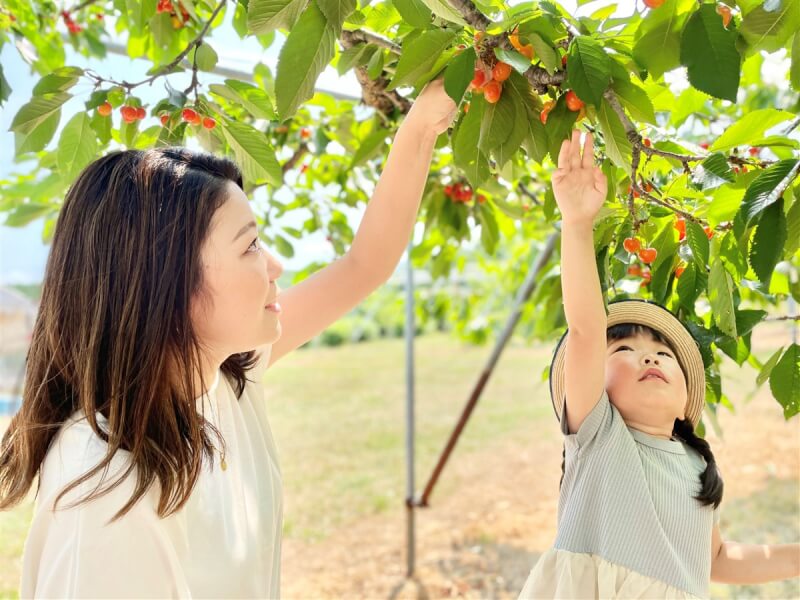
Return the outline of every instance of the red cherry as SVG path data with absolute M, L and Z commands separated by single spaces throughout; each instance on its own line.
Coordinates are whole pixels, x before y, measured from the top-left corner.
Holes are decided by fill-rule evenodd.
M 634 264 L 629 266 L 627 270 L 627 274 L 633 276 L 640 276 L 642 272 L 641 268 L 638 264 Z
M 160 122 L 162 126 L 166 126 L 169 120 L 170 116 L 168 113 L 165 113 L 160 116 Z
M 573 90 L 569 90 L 566 95 L 566 103 L 569 110 L 576 112 L 580 110 L 584 105 L 584 104 L 578 97 Z
M 567 64 L 567 55 L 563 55 L 561 60 L 562 66 L 562 67 L 566 68 Z
M 300 134 L 301 138 L 305 140 L 310 138 L 311 137 L 311 133 L 310 129 L 306 128 L 302 128 L 300 132 Z
M 657 256 L 657 250 L 654 248 L 644 248 L 639 251 L 638 255 L 641 261 L 646 264 L 651 264 L 656 260 Z
M 681 265 L 676 268 L 675 273 L 675 277 L 679 279 L 685 270 L 685 266 Z
M 199 120 L 199 116 L 196 111 L 191 108 L 184 108 L 182 111 L 182 119 L 186 122 L 190 123 L 194 123 Z
M 476 68 L 474 72 L 474 77 L 470 84 L 473 89 L 479 89 L 483 87 L 486 81 L 486 74 L 483 69 Z
M 506 80 L 510 75 L 512 70 L 511 66 L 503 62 L 499 62 L 492 68 L 492 76 L 495 81 L 502 82 Z
M 646 147 L 651 147 L 652 144 L 650 139 L 649 138 L 645 138 L 643 142 Z
M 642 273 L 642 279 L 643 277 L 642 285 L 647 285 L 651 280 L 651 271 L 649 270 L 643 270 Z
M 136 112 L 136 117 L 139 121 L 140 120 L 144 119 L 146 116 L 146 110 L 142 107 L 137 107 Z
M 710 144 L 706 142 L 703 142 L 699 144 L 700 147 L 705 150 L 708 150 L 710 146 Z
M 635 253 L 639 251 L 641 247 L 641 244 L 639 240 L 635 238 L 630 237 L 623 240 L 623 248 L 630 253 Z
M 756 147 L 750 147 L 748 151 L 751 156 L 755 156 L 759 154 L 760 150 L 760 148 Z
M 478 195 L 477 200 L 479 204 L 483 204 L 486 202 L 486 198 L 483 194 L 479 194 L 481 195 Z
M 713 229 L 709 226 L 704 227 L 704 231 L 709 239 L 711 239 L 713 237 L 714 233 Z
M 681 236 L 681 240 L 685 236 L 686 228 L 686 224 L 684 219 L 682 218 L 678 218 L 675 223 L 675 227 Z
M 649 8 L 654 9 L 658 8 L 664 4 L 666 0 L 644 0 L 644 4 Z
M 134 107 L 128 105 L 121 107 L 120 112 L 123 120 L 127 123 L 131 123 L 137 120 L 137 109 Z
M 487 101 L 488 102 L 493 104 L 499 101 L 502 91 L 502 86 L 499 82 L 495 81 L 489 81 L 484 87 L 484 94 Z
M 112 107 L 110 103 L 106 100 L 104 103 L 99 106 L 97 110 L 100 115 L 105 117 L 110 115 L 112 111 Z
M 214 118 L 210 117 L 207 116 L 202 119 L 202 125 L 205 129 L 209 130 L 214 129 L 215 125 L 216 127 L 216 122 Z

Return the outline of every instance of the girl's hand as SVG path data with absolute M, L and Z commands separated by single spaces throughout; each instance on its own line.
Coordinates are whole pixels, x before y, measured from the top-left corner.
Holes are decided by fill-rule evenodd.
M 594 165 L 593 142 L 591 133 L 586 134 L 582 157 L 580 145 L 580 131 L 573 130 L 571 139 L 563 142 L 559 156 L 558 167 L 552 177 L 552 181 L 555 198 L 561 212 L 563 223 L 587 223 L 591 225 L 602 205 L 607 192 L 607 179 L 599 168 Z
M 426 133 L 430 132 L 437 136 L 447 130 L 457 114 L 457 106 L 444 89 L 443 79 L 439 78 L 431 81 L 424 87 L 414 102 L 406 119 L 419 125 Z

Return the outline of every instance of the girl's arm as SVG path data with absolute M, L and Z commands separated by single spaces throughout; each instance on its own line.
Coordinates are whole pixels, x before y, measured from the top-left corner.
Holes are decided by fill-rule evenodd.
M 580 132 L 575 129 L 570 140 L 564 141 L 559 156 L 559 165 L 553 176 L 554 194 L 562 215 L 561 256 L 561 279 L 564 308 L 569 330 L 565 361 L 565 387 L 568 400 L 567 423 L 570 433 L 575 433 L 601 396 L 605 383 L 606 326 L 607 320 L 595 258 L 593 243 L 593 222 L 606 196 L 606 178 L 594 164 L 592 135 L 587 133 L 581 157 Z
M 759 545 L 755 544 L 743 544 L 736 542 L 722 540 L 718 526 L 715 526 L 712 535 L 712 557 L 711 580 L 718 583 L 735 584 L 757 584 L 796 577 L 800 577 L 800 544 Z
M 444 90 L 442 80 L 434 80 L 422 91 L 398 130 L 384 168 L 349 251 L 342 257 L 299 284 L 280 293 L 282 335 L 271 349 L 270 364 L 315 336 L 350 310 L 390 277 L 409 241 L 416 218 L 427 177 L 437 136 L 446 130 L 455 115 L 456 105 Z

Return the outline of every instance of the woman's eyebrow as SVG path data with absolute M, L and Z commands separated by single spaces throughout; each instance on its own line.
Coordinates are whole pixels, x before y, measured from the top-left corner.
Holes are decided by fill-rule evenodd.
M 255 221 L 251 221 L 240 229 L 234 238 L 232 243 L 234 243 L 243 235 L 252 228 L 257 228 Z

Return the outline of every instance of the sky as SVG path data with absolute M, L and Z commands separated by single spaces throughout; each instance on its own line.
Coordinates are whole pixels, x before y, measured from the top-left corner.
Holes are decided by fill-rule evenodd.
M 0 285 L 41 282 L 49 248 L 40 241 L 44 222 L 40 219 L 23 228 L 13 228 L 0 225 Z M 13 133 L 8 130 L 13 117 L 22 105 L 30 99 L 32 90 L 39 77 L 33 74 L 16 49 L 7 44 L 0 53 L 0 59 L 6 76 L 12 87 L 12 94 L 0 113 L 0 179 L 8 177 L 10 173 L 27 171 L 27 166 L 14 164 L 11 156 L 14 145 Z M 228 11 L 225 24 L 213 32 L 210 42 L 219 55 L 218 65 L 248 72 L 259 61 L 271 67 L 274 75 L 281 38 L 265 51 L 255 39 L 240 40 L 229 23 L 234 11 Z M 134 81 L 145 78 L 149 63 L 145 60 L 132 60 L 127 57 L 109 53 L 104 61 L 90 60 L 73 52 L 67 46 L 67 65 L 91 68 L 102 75 L 125 73 L 125 80 Z M 295 242 L 295 257 L 281 260 L 289 271 L 298 270 L 311 262 L 333 260 L 334 254 L 322 231 Z M 360 87 L 352 71 L 340 77 L 334 68 L 328 67 L 319 77 L 316 88 L 360 98 Z M 83 103 L 92 90 L 92 84 L 83 78 L 71 91 L 76 96 L 66 103 L 62 113 L 61 126 L 77 111 L 83 109 Z M 609 0 L 598 0 L 576 7 L 577 0 L 561 0 L 561 5 L 575 16 L 590 14 L 599 8 L 614 3 Z M 160 79 L 155 88 L 138 88 L 137 92 L 145 104 L 153 104 L 164 95 Z M 634 11 L 634 0 L 620 0 L 617 4 L 616 16 L 628 16 Z M 173 86 L 181 90 L 188 85 L 189 76 L 182 74 L 168 76 Z M 287 179 L 287 183 L 275 197 L 284 200 L 291 197 L 291 179 Z M 203 72 L 200 79 L 203 85 L 220 81 L 224 78 Z M 353 226 L 357 224 L 363 211 L 363 207 L 348 214 Z M 306 216 L 290 216 L 284 224 L 297 226 Z M 681 74 L 675 74 L 674 83 L 677 87 L 685 86 L 685 80 Z M 57 132 L 50 147 L 55 146 L 59 136 Z M 253 198 L 257 203 L 266 198 Z

